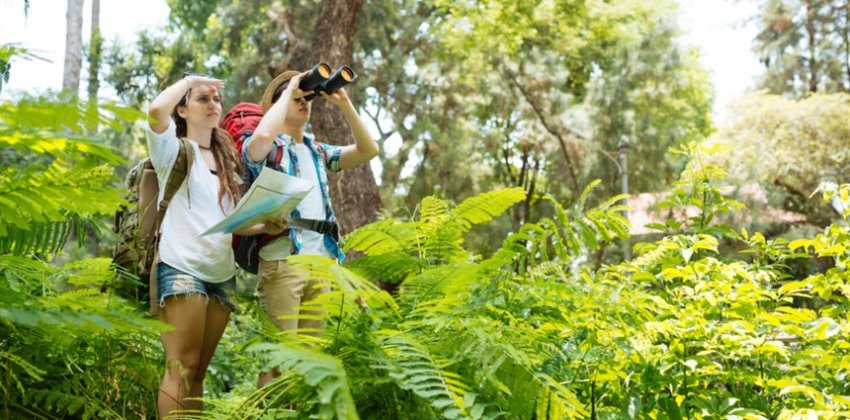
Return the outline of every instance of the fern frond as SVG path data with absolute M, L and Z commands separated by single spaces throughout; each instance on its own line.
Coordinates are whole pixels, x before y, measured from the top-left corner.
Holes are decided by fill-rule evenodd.
M 477 279 L 478 269 L 478 264 L 462 264 L 460 265 L 446 265 L 427 270 L 409 279 L 403 283 L 399 291 L 399 301 L 411 311 L 411 315 L 415 315 L 420 303 L 443 298 L 446 294 L 446 288 L 452 283 L 462 283 L 466 284 L 470 281 Z M 452 294 L 459 299 L 463 299 L 463 297 Z M 468 294 L 464 292 L 463 296 Z
M 63 267 L 60 274 L 69 284 L 78 285 L 86 285 L 101 286 L 107 284 L 113 280 L 115 274 L 113 270 L 112 260 L 109 258 L 89 258 L 70 262 Z
M 260 408 L 262 402 L 267 403 L 270 410 L 276 408 L 276 402 L 296 403 L 297 410 L 303 415 L 311 414 L 322 419 L 338 418 L 343 419 L 358 419 L 357 411 L 349 387 L 346 373 L 339 360 L 331 356 L 309 350 L 298 349 L 277 344 L 266 343 L 254 346 L 250 350 L 264 352 L 270 359 L 269 367 L 275 367 L 284 374 L 264 388 L 257 391 L 248 398 L 242 409 L 265 414 L 266 408 Z M 298 387 L 300 380 L 310 387 Z
M 576 200 L 575 207 L 579 211 L 585 208 L 586 203 L 591 191 L 598 185 L 602 182 L 600 179 L 596 179 L 587 185 L 578 199 Z
M 59 412 L 65 414 L 76 414 L 85 404 L 84 399 L 73 395 L 69 395 L 59 390 L 49 390 L 35 389 L 29 391 L 24 397 L 24 402 L 29 405 L 53 412 Z
M 482 269 L 490 273 L 496 273 L 510 266 L 514 267 L 510 271 L 520 275 L 524 274 L 528 266 L 534 264 L 539 257 L 535 251 L 540 248 L 545 247 L 552 228 L 543 223 L 527 223 L 519 228 L 518 232 L 509 235 L 504 241 L 501 248 L 490 258 L 481 263 Z
M 439 264 L 446 263 L 450 264 L 467 262 L 472 255 L 461 246 L 463 239 L 460 229 L 448 227 L 448 223 L 440 228 L 429 236 L 423 246 L 423 258 L 430 264 Z
M 420 259 L 410 255 L 402 251 L 393 251 L 371 256 L 364 258 L 357 258 L 346 262 L 344 266 L 358 273 L 371 280 L 379 280 L 394 283 L 402 282 L 410 276 L 419 272 L 425 267 L 425 263 Z
M 24 223 L 21 228 L 14 224 L 8 224 L 6 236 L 0 236 L 0 253 L 17 255 L 18 256 L 35 254 L 50 255 L 58 253 L 66 243 L 70 233 L 80 220 L 77 216 L 69 216 L 68 220 L 64 221 L 33 223 L 28 224 L 22 219 L 12 216 L 13 220 L 19 220 Z
M 309 280 L 316 280 L 324 282 L 333 289 L 341 291 L 352 302 L 358 298 L 372 306 L 379 306 L 388 308 L 393 311 L 397 310 L 397 305 L 392 297 L 369 281 L 363 278 L 354 272 L 340 265 L 328 258 L 306 255 L 289 256 L 286 261 Z
M 465 200 L 459 205 L 451 211 L 449 223 L 454 223 L 458 224 L 463 228 L 462 233 L 465 233 L 471 225 L 485 223 L 491 221 L 496 217 L 502 214 L 514 205 L 526 199 L 526 195 L 524 189 L 518 187 L 516 188 L 509 188 L 483 193 Z
M 34 153 L 40 155 L 49 154 L 56 158 L 67 158 L 72 155 L 80 153 L 97 157 L 101 162 L 116 165 L 122 163 L 123 159 L 107 147 L 101 144 L 97 143 L 86 137 L 69 135 L 61 132 L 35 131 L 26 132 L 18 129 L 0 128 L 0 146 L 12 147 L 21 152 Z
M 4 359 L 10 363 L 18 367 L 31 378 L 37 381 L 42 381 L 44 376 L 47 372 L 39 368 L 23 358 L 15 354 L 5 351 L 0 351 L 0 360 Z M 14 372 L 6 372 L 6 375 L 10 378 L 14 379 L 20 392 L 26 392 Z M 8 366 L 8 364 L 3 364 L 0 368 L 0 372 L 2 372 L 4 367 Z M 0 383 L 0 388 L 5 389 L 5 384 Z M 7 389 L 6 392 L 13 392 Z
M 99 104 L 99 108 L 94 108 L 72 96 L 63 97 L 27 97 L 15 102 L 0 102 L 0 132 L 7 133 L 6 130 L 38 135 L 43 138 L 71 138 L 69 145 L 73 147 L 80 138 L 66 133 L 86 133 L 100 125 L 106 125 L 118 131 L 122 130 L 125 122 L 143 119 L 144 115 L 140 110 L 109 103 Z M 104 145 L 91 144 L 91 150 L 85 150 L 103 161 L 115 163 L 116 155 Z M 29 149 L 38 153 L 36 144 Z
M 467 199 L 452 210 L 446 201 L 433 197 L 426 197 L 419 205 L 419 217 L 415 221 L 405 222 L 395 219 L 380 221 L 361 228 L 346 237 L 346 249 L 362 252 L 366 255 L 355 262 L 349 263 L 352 268 L 357 268 L 370 278 L 393 282 L 403 281 L 407 276 L 416 273 L 429 264 L 452 263 L 463 263 L 470 259 L 469 253 L 463 249 L 464 235 L 473 225 L 491 221 L 515 204 L 525 199 L 525 192 L 520 188 L 511 188 L 486 193 Z
M 567 273 L 564 268 L 560 263 L 553 261 L 546 261 L 537 265 L 528 271 L 528 277 L 533 280 L 544 281 L 558 280 L 565 281 L 567 278 Z
M 302 303 L 297 314 L 293 314 L 290 318 L 323 320 L 335 323 L 336 327 L 324 330 L 325 336 L 319 337 L 323 331 L 315 331 L 300 329 L 296 331 L 301 341 L 321 346 L 328 344 L 328 340 L 334 340 L 342 325 L 348 319 L 374 310 L 379 311 L 389 319 L 400 317 L 398 306 L 393 298 L 386 292 L 377 288 L 374 284 L 327 258 L 305 255 L 299 255 L 286 258 L 293 268 L 308 281 L 313 282 L 312 286 L 326 290 L 316 298 Z
M 548 419 L 576 418 L 585 417 L 587 414 L 577 397 L 569 390 L 546 375 L 540 379 L 552 387 L 543 387 L 537 395 L 534 410 L 535 418 L 543 420 Z
M 517 203 L 521 202 L 526 198 L 525 191 L 520 188 L 509 188 L 480 194 L 467 199 L 455 208 L 451 210 L 443 222 L 431 233 L 426 235 L 427 239 L 423 245 L 425 252 L 425 258 L 436 263 L 461 263 L 469 260 L 469 254 L 461 245 L 464 241 L 464 234 L 469 231 L 472 225 L 489 222 Z
M 412 222 L 403 222 L 397 219 L 389 219 L 370 224 L 360 228 L 345 237 L 344 246 L 346 251 L 357 251 L 372 256 L 395 252 L 402 252 L 413 253 L 418 242 L 417 232 Z
M 416 225 L 416 229 L 421 235 L 425 237 L 429 236 L 449 218 L 449 206 L 447 201 L 431 196 L 422 199 L 418 207 L 419 215 Z
M 112 176 L 112 169 L 105 165 L 95 165 L 91 162 L 77 164 L 67 169 L 55 163 L 42 172 L 26 171 L 21 174 L 10 167 L 0 173 L 0 237 L 9 235 L 9 225 L 14 224 L 18 229 L 29 230 L 32 223 L 68 222 L 75 215 L 82 217 L 114 213 L 124 201 L 121 196 L 121 190 L 105 186 Z
M 54 288 L 47 279 L 59 270 L 53 266 L 31 258 L 11 255 L 0 255 L 0 279 L 4 280 L 10 289 L 22 294 L 39 295 L 46 292 L 48 293 L 54 290 Z M 0 296 L 0 300 L 4 299 Z
M 627 267 L 636 269 L 640 271 L 647 271 L 653 267 L 662 264 L 663 260 L 667 258 L 673 253 L 677 252 L 680 248 L 673 238 L 665 238 L 653 244 L 644 244 L 635 248 L 639 255 L 629 262 Z
M 388 331 L 381 331 L 383 347 L 389 357 L 387 365 L 377 367 L 381 369 L 385 369 L 401 389 L 408 390 L 429 402 L 432 408 L 439 412 L 441 416 L 451 419 L 465 417 L 463 396 L 469 391 L 470 387 L 463 383 L 460 376 L 442 368 L 425 348 L 410 336 L 400 331 Z

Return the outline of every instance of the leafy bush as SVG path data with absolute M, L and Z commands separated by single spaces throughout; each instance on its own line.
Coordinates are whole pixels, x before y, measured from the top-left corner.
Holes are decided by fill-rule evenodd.
M 83 134 L 94 127 L 138 119 L 138 112 L 109 105 L 96 109 L 72 98 L 26 98 L 14 103 L 0 102 L 0 160 L 3 164 L 0 170 L 0 379 L 2 418 L 119 418 L 152 416 L 159 376 L 158 323 L 140 317 L 135 305 L 100 290 L 104 285 L 113 281 L 114 275 L 109 258 L 91 258 L 73 261 L 60 265 L 57 259 L 70 235 L 82 241 L 95 219 L 113 213 L 122 202 L 120 190 L 109 186 L 113 176 L 112 166 L 123 161 L 120 157 Z
M 330 324 L 321 339 L 302 331 L 299 340 L 287 335 L 260 339 L 246 347 L 265 360 L 264 368 L 277 367 L 286 373 L 272 385 L 243 399 L 210 401 L 221 410 L 203 414 L 207 418 L 258 418 L 274 414 L 326 418 L 749 418 L 836 418 L 848 415 L 846 375 L 848 356 L 846 260 L 847 225 L 834 225 L 815 238 L 788 243 L 713 224 L 716 215 L 742 208 L 719 193 L 725 176 L 721 168 L 698 166 L 695 158 L 666 205 L 697 208 L 698 215 L 658 226 L 667 232 L 663 240 L 635 245 L 637 256 L 630 261 L 593 270 L 587 256 L 602 243 L 623 237 L 627 227 L 612 200 L 598 208 L 583 210 L 583 200 L 567 210 L 541 196 L 535 201 L 556 206 L 557 218 L 524 225 L 506 239 L 498 252 L 486 258 L 464 252 L 464 236 L 471 224 L 484 223 L 525 197 L 517 190 L 494 191 L 468 200 L 455 207 L 434 198 L 425 199 L 413 219 L 387 219 L 362 228 L 347 237 L 347 247 L 364 255 L 343 268 L 317 257 L 295 257 L 293 262 L 334 290 L 309 308 L 324 311 Z M 788 273 L 787 262 L 815 257 L 836 259 L 836 267 L 823 273 L 796 280 Z M 391 280 L 401 284 L 395 296 L 375 289 L 367 279 Z M 719 248 L 723 238 L 739 242 L 745 253 L 725 256 Z M 701 151 L 693 145 L 680 151 L 693 158 Z
M 790 242 L 717 224 L 717 216 L 743 208 L 720 193 L 725 174 L 720 167 L 700 166 L 702 149 L 692 145 L 681 150 L 692 162 L 664 204 L 674 210 L 695 209 L 697 214 L 655 226 L 665 234 L 658 242 L 636 244 L 634 260 L 597 267 L 591 257 L 602 245 L 627 237 L 628 226 L 615 197 L 592 209 L 585 206 L 593 184 L 569 207 L 546 196 L 531 197 L 533 206 L 551 206 L 553 216 L 516 227 L 493 255 L 473 255 L 464 247 L 472 226 L 487 223 L 527 197 L 521 189 L 496 190 L 470 198 L 457 205 L 432 197 L 424 199 L 412 217 L 387 219 L 363 227 L 346 237 L 346 247 L 363 255 L 342 267 L 320 257 L 294 256 L 291 262 L 330 291 L 302 308 L 329 323 L 325 330 L 280 334 L 252 300 L 243 300 L 211 366 L 205 413 L 181 413 L 182 418 L 605 418 L 838 418 L 850 416 L 847 267 L 850 256 L 848 215 L 816 236 Z M 57 259 L 71 234 L 80 239 L 96 218 L 113 213 L 122 202 L 119 190 L 109 187 L 119 156 L 82 134 L 98 125 L 134 120 L 138 113 L 110 106 L 95 108 L 68 98 L 33 98 L 0 105 L 0 161 L 0 396 L 3 418 L 153 418 L 162 365 L 158 333 L 164 326 L 140 316 L 135 302 L 123 300 L 105 287 L 118 280 L 107 258 L 84 258 L 60 264 Z M 800 278 L 790 265 L 816 258 L 833 261 L 830 269 Z M 283 374 L 263 390 L 253 390 L 257 370 L 279 369 Z M 850 185 L 828 191 L 825 198 L 850 201 Z M 374 286 L 373 279 L 398 285 L 393 295 Z M 720 249 L 731 242 L 737 253 Z

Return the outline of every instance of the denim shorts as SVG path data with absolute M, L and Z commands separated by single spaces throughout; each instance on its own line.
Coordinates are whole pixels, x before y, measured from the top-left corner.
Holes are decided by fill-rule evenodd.
M 215 296 L 226 310 L 232 311 L 236 307 L 235 302 L 235 296 L 236 282 L 235 277 L 220 283 L 213 283 L 201 280 L 189 274 L 183 272 L 163 262 L 157 263 L 157 283 L 159 303 L 160 308 L 165 306 L 165 298 L 172 296 L 189 296 L 195 294 L 204 295 L 208 304 L 210 296 Z

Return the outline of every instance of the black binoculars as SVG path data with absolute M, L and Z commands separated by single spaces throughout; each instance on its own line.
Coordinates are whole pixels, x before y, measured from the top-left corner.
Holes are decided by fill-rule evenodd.
M 356 77 L 355 72 L 348 66 L 342 66 L 331 74 L 331 67 L 324 63 L 319 63 L 314 66 L 304 78 L 300 81 L 299 88 L 305 91 L 314 91 L 313 93 L 303 98 L 308 101 L 312 100 L 322 91 L 329 94 L 351 83 Z

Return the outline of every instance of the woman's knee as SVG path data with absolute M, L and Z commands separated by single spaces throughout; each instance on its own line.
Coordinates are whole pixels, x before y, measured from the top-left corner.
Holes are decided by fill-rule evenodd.
M 177 356 L 167 361 L 167 375 L 184 381 L 196 381 L 200 370 L 200 353 Z

